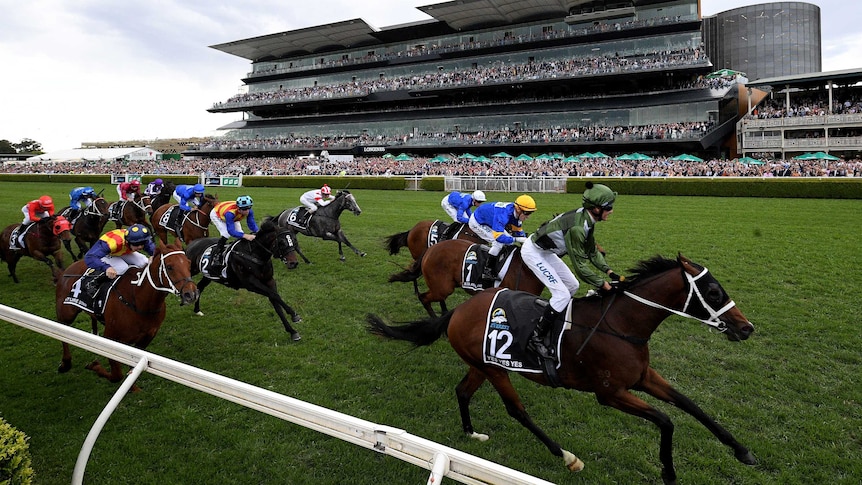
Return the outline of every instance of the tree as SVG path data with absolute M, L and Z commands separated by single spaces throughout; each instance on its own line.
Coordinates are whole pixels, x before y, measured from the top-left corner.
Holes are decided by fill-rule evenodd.
M 28 138 L 24 138 L 18 143 L 12 145 L 17 151 L 17 153 L 29 153 L 40 154 L 42 153 L 42 144 L 34 140 Z
M 13 154 L 18 152 L 13 145 L 7 139 L 2 139 L 0 142 L 0 153 L 7 154 Z

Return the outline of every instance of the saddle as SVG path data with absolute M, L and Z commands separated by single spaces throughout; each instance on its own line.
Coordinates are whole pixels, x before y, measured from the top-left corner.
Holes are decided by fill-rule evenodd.
M 548 302 L 530 293 L 504 289 L 495 295 L 486 324 L 483 348 L 483 361 L 511 371 L 527 373 L 544 373 L 554 387 L 560 386 L 556 370 L 560 366 L 559 362 L 550 364 L 535 353 L 529 350 L 527 346 L 531 335 Z M 546 338 L 548 345 L 556 350 L 556 355 L 560 355 L 560 344 L 565 325 L 559 325 L 560 319 L 551 330 Z M 565 311 L 565 321 L 571 321 L 571 303 Z
M 221 271 L 217 273 L 211 273 L 212 263 L 212 254 L 218 244 L 213 244 L 207 247 L 201 255 L 199 267 L 201 268 L 201 272 L 206 278 L 217 280 L 224 280 L 228 278 L 227 273 L 227 268 L 232 257 L 235 253 L 234 248 L 239 243 L 239 239 L 226 245 L 220 258 L 223 262 Z M 242 254 L 237 252 L 236 254 Z
M 429 228 L 427 236 L 426 246 L 429 247 L 439 242 L 447 239 L 446 234 L 450 226 L 444 222 L 440 220 L 435 220 Z
M 464 259 L 462 265 L 462 287 L 466 290 L 477 291 L 498 286 L 500 281 L 504 278 L 507 271 L 516 247 L 512 245 L 504 246 L 499 255 L 497 265 L 494 269 L 497 275 L 496 281 L 492 282 L 487 281 L 482 278 L 483 269 L 489 256 L 489 246 L 477 243 L 470 246 L 465 253 Z
M 310 220 L 314 213 L 309 211 L 306 207 L 303 206 L 297 207 L 291 210 L 287 215 L 286 221 L 288 225 L 301 230 L 307 230 Z
M 70 288 L 70 293 L 63 299 L 63 304 L 75 306 L 87 312 L 97 316 L 102 316 L 110 293 L 114 287 L 119 282 L 120 277 L 110 280 L 108 279 L 100 284 L 95 293 L 91 295 L 87 290 L 93 280 L 101 276 L 101 273 L 89 267 L 74 284 Z M 130 268 L 129 271 L 137 270 L 135 268 Z
M 35 222 L 30 224 L 25 228 L 23 232 L 21 230 L 21 224 L 15 227 L 10 235 L 9 248 L 11 250 L 21 250 L 26 249 L 26 234 L 33 229 L 36 224 Z

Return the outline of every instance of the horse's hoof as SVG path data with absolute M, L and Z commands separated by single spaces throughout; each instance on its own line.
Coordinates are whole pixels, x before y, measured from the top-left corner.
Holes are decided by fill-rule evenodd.
M 738 453 L 734 456 L 742 463 L 748 465 L 756 465 L 757 461 L 753 454 L 746 450 L 744 452 Z
M 345 262 L 346 260 L 346 258 L 345 257 L 341 257 L 338 259 L 342 262 Z
M 584 469 L 584 464 L 581 460 L 571 453 L 565 450 L 562 450 L 563 454 L 563 458 L 565 463 L 568 470 L 572 472 L 579 472 Z
M 292 317 L 291 319 L 293 323 L 298 323 L 302 322 L 302 318 L 297 314 L 293 316 Z
M 481 433 L 472 432 L 469 437 L 477 440 L 483 442 L 488 440 L 489 436 L 485 434 L 479 434 Z
M 196 314 L 194 315 L 200 316 L 204 316 L 204 313 L 200 311 L 198 311 L 194 313 Z
M 71 363 L 69 362 L 62 362 L 58 367 L 58 373 L 64 373 L 68 372 L 71 368 Z
M 300 334 L 295 332 L 296 333 L 291 334 L 291 338 L 293 341 L 297 341 L 301 340 L 301 338 Z
M 96 368 L 100 367 L 100 364 L 98 360 L 95 360 L 85 366 L 86 369 L 89 370 L 93 370 Z
M 364 252 L 360 252 L 362 253 L 359 253 L 360 258 L 361 257 L 364 257 L 368 254 Z

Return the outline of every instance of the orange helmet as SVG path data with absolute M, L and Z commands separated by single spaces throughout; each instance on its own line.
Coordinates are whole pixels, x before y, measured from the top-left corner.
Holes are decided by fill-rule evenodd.
M 51 197 L 46 195 L 44 195 L 37 200 L 42 208 L 48 208 L 53 206 L 53 201 Z

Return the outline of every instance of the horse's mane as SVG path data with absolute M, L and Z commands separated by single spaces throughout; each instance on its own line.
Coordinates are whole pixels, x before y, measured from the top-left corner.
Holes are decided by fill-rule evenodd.
M 259 233 L 268 233 L 276 231 L 278 227 L 273 216 L 268 216 L 263 219 L 259 228 Z
M 656 255 L 648 259 L 638 262 L 635 267 L 629 269 L 626 277 L 625 286 L 627 287 L 649 278 L 673 269 L 680 268 L 678 260 L 666 258 L 660 255 Z

